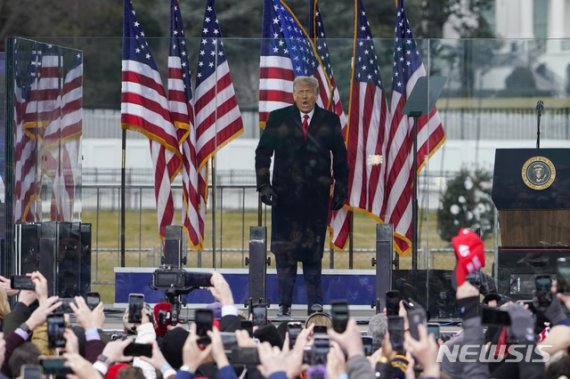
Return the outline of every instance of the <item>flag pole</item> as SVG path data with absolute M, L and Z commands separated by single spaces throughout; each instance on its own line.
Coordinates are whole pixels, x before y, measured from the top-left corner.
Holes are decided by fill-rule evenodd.
M 122 128 L 122 151 L 121 174 L 121 206 L 120 211 L 121 215 L 120 217 L 121 221 L 120 232 L 120 266 L 125 268 L 125 208 L 126 174 L 126 130 Z
M 211 174 L 212 186 L 212 194 L 211 192 L 212 206 L 212 268 L 216 269 L 216 184 L 217 186 L 216 179 L 216 167 L 215 160 L 216 155 L 214 153 L 211 158 L 211 168 L 212 176 Z
M 412 164 L 413 180 L 412 184 L 413 188 L 412 201 L 412 262 L 412 270 L 415 271 L 418 269 L 417 255 L 418 227 L 418 212 L 417 177 L 417 126 L 419 119 L 419 115 L 415 116 L 412 116 L 413 120 L 413 160 Z

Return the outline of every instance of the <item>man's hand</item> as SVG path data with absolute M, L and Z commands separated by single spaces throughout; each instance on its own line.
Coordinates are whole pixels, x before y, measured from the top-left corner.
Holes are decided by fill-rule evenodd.
M 276 205 L 277 196 L 276 194 L 270 185 L 265 185 L 259 189 L 260 197 L 262 202 L 270 206 L 272 206 Z
M 211 329 L 213 330 L 207 332 L 209 337 L 211 338 L 212 355 L 215 362 L 218 368 L 222 368 L 230 364 L 224 350 L 224 348 L 220 333 L 216 328 Z
M 39 302 L 41 303 L 46 301 L 48 297 L 48 283 L 46 278 L 38 271 L 34 271 L 31 275 L 31 277 L 35 285 L 35 291 L 37 295 Z
M 101 376 L 97 370 L 93 367 L 91 363 L 85 359 L 79 354 L 75 352 L 67 352 L 62 356 L 66 359 L 65 366 L 70 368 L 73 370 L 73 374 L 69 374 L 65 377 L 72 379 L 100 378 Z
M 328 334 L 331 340 L 337 343 L 340 348 L 346 353 L 348 360 L 354 356 L 359 355 L 364 355 L 364 351 L 362 346 L 362 342 L 360 330 L 357 325 L 356 321 L 352 318 L 350 318 L 347 325 L 345 332 L 341 333 L 337 333 L 333 330 L 329 329 Z
M 277 372 L 287 372 L 288 366 L 288 361 L 284 358 L 284 354 L 276 347 L 273 348 L 268 342 L 263 342 L 257 346 L 259 358 L 261 363 L 257 368 L 266 379 L 273 374 Z
M 339 378 L 342 374 L 346 374 L 346 362 L 344 354 L 342 350 L 339 345 L 335 342 L 331 342 L 331 346 L 327 355 L 327 361 L 326 368 L 330 378 Z
M 410 333 L 406 333 L 404 345 L 406 351 L 412 354 L 416 360 L 420 363 L 423 368 L 425 377 L 439 377 L 440 373 L 439 370 L 439 366 L 437 362 L 438 350 L 439 349 L 437 343 L 433 337 L 433 335 L 428 335 L 426 325 L 422 324 L 418 325 L 419 341 L 413 338 Z
M 71 303 L 70 306 L 76 316 L 78 323 L 86 330 L 93 328 L 103 329 L 102 328 L 105 320 L 105 316 L 103 310 L 103 303 L 99 303 L 93 310 L 90 309 L 82 296 L 76 296 L 74 299 L 76 303 Z
M 37 301 L 37 295 L 35 291 L 23 290 L 21 290 L 18 296 L 18 302 L 20 302 L 26 305 L 27 306 L 31 305 L 36 299 Z
M 79 344 L 77 336 L 71 328 L 67 327 L 64 331 L 64 337 L 66 342 L 64 351 L 67 353 L 79 353 Z
M 340 210 L 343 206 L 345 202 L 345 198 L 338 196 L 334 195 L 332 201 L 331 206 L 332 210 Z
M 223 276 L 218 272 L 214 271 L 210 280 L 212 287 L 208 288 L 212 294 L 222 305 L 234 305 L 234 301 L 232 292 L 229 285 Z
M 103 350 L 102 354 L 106 356 L 110 360 L 113 362 L 124 362 L 131 361 L 133 357 L 125 356 L 123 352 L 126 346 L 130 344 L 133 341 L 130 339 L 123 340 L 119 340 L 110 342 L 106 344 Z
M 0 275 L 0 287 L 2 287 L 6 292 L 7 296 L 12 296 L 17 295 L 19 291 L 11 288 L 11 284 L 10 279 Z
M 155 369 L 160 370 L 163 365 L 168 364 L 168 363 L 157 344 L 156 340 L 151 342 L 152 346 L 152 356 L 150 357 L 140 356 L 139 358 L 148 363 L 152 365 Z
M 58 296 L 52 296 L 41 303 L 31 315 L 25 323 L 26 323 L 30 330 L 34 330 L 38 326 L 42 324 L 46 321 L 47 316 L 49 315 L 62 304 Z
M 189 334 L 184 344 L 182 351 L 183 364 L 189 367 L 190 370 L 193 374 L 199 366 L 209 357 L 212 351 L 212 347 L 211 344 L 207 345 L 203 350 L 198 346 L 197 341 L 198 337 L 196 333 L 196 325 L 191 323 Z
M 248 331 L 246 330 L 236 330 L 235 332 L 237 343 L 239 347 L 252 347 L 256 348 L 257 346 L 257 342 L 250 337 Z
M 467 281 L 465 281 L 462 285 L 458 286 L 456 292 L 456 297 L 458 300 L 461 299 L 471 297 L 479 296 L 479 289 L 478 289 L 472 285 Z

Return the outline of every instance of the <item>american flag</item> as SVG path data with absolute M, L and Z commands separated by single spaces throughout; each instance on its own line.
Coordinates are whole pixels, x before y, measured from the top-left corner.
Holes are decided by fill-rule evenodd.
M 321 15 L 318 4 L 318 0 L 311 0 L 309 5 L 310 9 L 309 21 L 310 25 L 309 30 L 309 34 L 315 44 L 316 49 L 329 80 L 330 86 L 328 93 L 328 107 L 327 109 L 335 113 L 339 116 L 341 124 L 343 136 L 346 141 L 347 119 L 342 106 L 338 89 L 332 68 L 326 37 L 324 24 Z M 337 211 L 331 211 L 329 224 L 330 238 L 333 246 L 342 249 L 346 246 L 350 232 L 350 217 L 348 208 L 343 208 Z
M 170 38 L 168 66 L 168 102 L 172 120 L 178 128 L 179 144 L 182 152 L 183 170 L 182 168 L 183 199 L 184 207 L 182 217 L 182 223 L 188 234 L 190 245 L 196 249 L 201 249 L 203 240 L 205 209 L 205 202 L 204 193 L 200 193 L 200 189 L 205 190 L 205 175 L 207 168 L 203 167 L 199 173 L 203 174 L 198 176 L 196 150 L 196 134 L 194 118 L 194 108 L 192 100 L 191 75 L 183 22 L 178 2 L 177 0 L 171 0 L 170 9 Z
M 58 100 L 60 94 L 61 88 L 62 71 L 63 67 L 61 48 L 57 46 L 49 44 L 41 44 L 41 57 L 39 71 L 37 79 L 32 85 L 29 96 L 24 117 L 24 129 L 29 130 L 35 128 L 44 128 L 53 120 L 57 118 L 60 110 Z
M 319 95 L 316 103 L 322 108 L 329 109 L 331 88 L 331 84 L 323 65 L 314 45 L 296 17 L 287 5 L 281 0 L 265 0 L 264 6 L 262 40 L 260 63 L 259 114 L 260 126 L 264 127 L 270 112 L 293 104 L 293 81 L 296 76 L 315 76 L 319 82 Z
M 243 123 L 237 100 L 229 67 L 224 51 L 221 31 L 215 11 L 213 0 L 208 0 L 205 11 L 198 61 L 198 67 L 196 77 L 195 102 L 195 116 L 197 129 L 196 136 L 196 155 L 199 169 L 207 165 L 209 158 L 214 155 L 216 151 L 238 136 L 243 132 Z
M 123 52 L 122 71 L 122 90 L 121 119 L 122 127 L 140 132 L 149 138 L 150 150 L 155 172 L 155 195 L 157 203 L 157 216 L 160 234 L 164 238 L 166 226 L 172 223 L 174 212 L 174 207 L 170 185 L 180 168 L 181 164 L 177 130 L 172 122 L 167 99 L 157 67 L 151 53 L 142 28 L 138 21 L 130 0 L 124 0 L 124 7 Z
M 346 131 L 347 119 L 342 106 L 338 89 L 332 68 L 327 42 L 324 24 L 318 4 L 318 0 L 310 0 L 310 21 L 309 34 L 315 45 L 317 53 L 321 61 L 329 80 L 330 85 L 328 97 L 329 102 L 326 109 L 330 110 L 338 115 L 343 129 L 343 137 Z
M 33 44 L 27 77 L 15 84 L 15 117 L 14 121 L 15 159 L 14 215 L 16 220 L 22 222 L 41 221 L 41 164 L 39 152 L 43 135 L 44 127 L 59 115 L 59 106 L 58 99 L 61 89 L 62 63 L 61 49 L 57 46 L 45 44 Z
M 78 184 L 80 152 L 80 139 L 82 132 L 82 102 L 83 56 L 81 52 L 76 52 L 72 59 L 71 67 L 65 75 L 61 96 L 58 97 L 59 109 L 59 116 L 47 126 L 43 134 L 42 160 L 45 172 L 52 181 L 52 189 L 50 215 L 51 221 L 72 221 L 75 201 L 75 189 Z
M 285 107 L 293 104 L 293 82 L 295 75 L 289 50 L 287 49 L 279 18 L 275 8 L 279 6 L 279 2 L 275 3 L 274 0 L 265 0 L 262 27 L 262 36 L 260 58 L 259 110 L 259 119 L 260 127 L 264 128 L 271 111 Z
M 354 35 L 351 86 L 347 151 L 349 166 L 349 204 L 355 209 L 361 209 L 377 221 L 381 221 L 381 210 L 384 194 L 384 166 L 382 160 L 385 153 L 385 141 L 390 119 L 383 85 L 378 66 L 378 59 L 365 9 L 362 0 L 357 0 L 355 4 L 356 22 L 354 26 Z
M 28 222 L 39 221 L 35 213 L 30 211 L 32 206 L 35 193 L 37 148 L 37 138 L 25 132 L 23 127 L 24 117 L 32 88 L 36 88 L 41 66 L 41 50 L 39 45 L 33 45 L 27 69 L 24 73 L 17 70 L 15 74 L 13 99 L 14 107 L 13 131 L 15 141 L 14 158 L 15 165 L 14 170 L 15 183 L 14 188 L 14 217 L 17 222 Z M 15 68 L 24 67 L 24 60 L 21 56 L 23 55 L 18 45 L 19 41 L 14 40 L 15 61 Z M 32 130 L 37 132 L 37 128 Z
M 413 140 L 413 120 L 402 113 L 408 97 L 419 78 L 426 75 L 425 69 L 412 34 L 410 25 L 404 10 L 404 0 L 398 0 L 395 31 L 391 110 L 392 117 L 389 134 L 387 140 L 386 175 L 384 205 L 384 221 L 393 224 L 395 231 L 395 248 L 401 254 L 407 254 L 411 251 L 412 227 L 412 202 L 413 190 L 412 186 L 413 176 L 412 168 Z M 419 172 L 431 155 L 435 153 L 445 140 L 444 130 L 437 110 L 434 106 L 429 115 L 425 115 L 419 118 L 417 127 L 418 143 L 417 159 Z

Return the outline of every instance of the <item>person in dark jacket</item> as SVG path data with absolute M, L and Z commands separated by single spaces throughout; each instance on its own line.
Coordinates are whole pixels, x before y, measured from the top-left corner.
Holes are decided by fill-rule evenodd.
M 272 207 L 271 251 L 275 254 L 278 283 L 280 316 L 289 316 L 298 262 L 302 262 L 306 289 L 309 313 L 322 309 L 321 276 L 321 265 L 329 208 L 336 210 L 341 209 L 347 196 L 348 169 L 346 147 L 342 136 L 340 121 L 337 115 L 316 105 L 318 93 L 318 81 L 312 77 L 295 77 L 293 88 L 294 105 L 271 112 L 264 131 L 257 146 L 255 160 L 258 191 L 263 202 Z M 270 168 L 273 155 L 273 174 L 270 180 Z M 333 189 L 333 198 L 330 202 L 331 185 Z

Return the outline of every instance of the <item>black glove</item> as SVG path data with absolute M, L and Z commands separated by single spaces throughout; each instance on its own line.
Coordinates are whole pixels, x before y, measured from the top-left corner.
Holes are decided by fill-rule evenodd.
M 345 198 L 340 196 L 333 196 L 332 202 L 331 205 L 332 210 L 338 210 L 342 208 L 345 202 Z
M 276 205 L 277 196 L 276 194 L 270 185 L 265 185 L 259 189 L 260 197 L 262 202 L 266 204 L 271 206 Z
M 512 323 L 507 329 L 507 342 L 515 343 L 528 342 L 535 342 L 535 337 L 534 333 L 535 325 L 535 321 L 531 312 L 523 308 L 522 305 L 515 303 L 511 303 L 506 308 Z
M 551 327 L 557 324 L 561 321 L 566 318 L 562 305 L 556 294 L 553 294 L 553 299 L 549 306 L 545 309 L 543 313 L 546 318 L 551 322 Z

